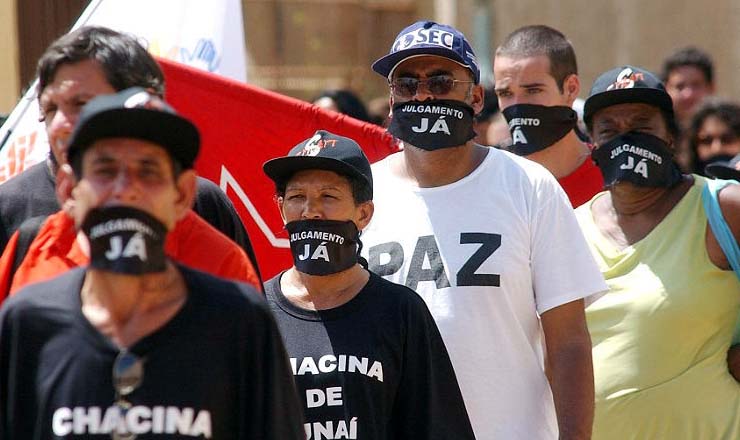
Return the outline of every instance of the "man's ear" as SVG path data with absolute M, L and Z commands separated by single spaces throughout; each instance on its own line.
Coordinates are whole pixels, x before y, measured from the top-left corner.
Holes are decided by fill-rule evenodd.
M 63 164 L 58 169 L 55 178 L 56 185 L 55 186 L 55 191 L 58 203 L 64 209 L 66 204 L 72 201 L 72 189 L 77 185 L 77 180 L 73 171 L 69 164 Z
M 566 97 L 569 106 L 571 106 L 580 93 L 580 82 L 579 78 L 577 74 L 570 74 L 563 82 L 563 93 Z
M 197 190 L 197 173 L 192 169 L 182 170 L 176 179 L 175 183 L 178 196 L 175 202 L 175 207 L 176 221 L 180 221 L 193 206 Z
M 477 84 L 472 87 L 471 93 L 471 100 L 470 104 L 474 111 L 474 115 L 478 115 L 482 111 L 484 104 L 484 90 L 482 85 Z
M 358 217 L 356 220 L 356 225 L 360 231 L 364 230 L 370 222 L 374 213 L 374 205 L 373 201 L 367 201 L 362 203 L 357 206 L 358 212 Z

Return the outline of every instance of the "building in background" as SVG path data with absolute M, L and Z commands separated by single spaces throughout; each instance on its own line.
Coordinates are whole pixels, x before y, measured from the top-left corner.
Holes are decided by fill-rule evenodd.
M 372 74 L 369 65 L 376 59 L 387 52 L 397 30 L 418 19 L 431 18 L 457 26 L 471 39 L 484 65 L 490 62 L 488 54 L 506 34 L 523 25 L 542 23 L 555 27 L 570 37 L 579 55 L 584 94 L 597 73 L 617 65 L 628 63 L 658 71 L 662 59 L 675 48 L 690 44 L 708 50 L 717 62 L 718 95 L 740 99 L 740 82 L 734 80 L 734 72 L 740 71 L 740 39 L 736 38 L 736 29 L 740 28 L 740 3 L 736 0 L 714 0 L 709 8 L 705 3 L 693 2 L 625 0 L 542 2 L 538 0 L 242 0 L 248 63 L 247 77 L 252 84 L 306 100 L 327 88 L 350 88 L 366 100 L 387 94 L 383 80 Z M 0 4 L 0 24 L 3 34 L 0 44 L 0 114 L 10 111 L 33 78 L 36 61 L 49 42 L 70 28 L 90 0 L 2 0 Z

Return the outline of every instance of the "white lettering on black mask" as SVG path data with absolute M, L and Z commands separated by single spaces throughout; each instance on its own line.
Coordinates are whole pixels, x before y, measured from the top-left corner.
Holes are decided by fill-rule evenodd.
M 430 151 L 439 149 L 459 146 L 474 138 L 473 120 L 474 112 L 472 108 L 464 102 L 453 100 L 431 100 L 427 101 L 409 101 L 401 103 L 396 103 L 393 107 L 392 117 L 388 130 L 393 136 L 416 147 Z
M 618 136 L 600 146 L 592 152 L 592 157 L 600 169 L 603 175 L 605 186 L 609 187 L 619 182 L 626 181 L 642 187 L 671 187 L 681 180 L 681 173 L 677 166 L 672 159 L 674 155 L 665 141 L 653 135 L 633 131 Z
M 327 275 L 340 272 L 349 269 L 359 261 L 358 257 L 362 246 L 359 237 L 359 231 L 353 221 L 343 221 L 308 219 L 289 222 L 285 226 L 289 234 L 289 240 L 295 268 L 300 272 L 312 275 Z
M 516 104 L 506 108 L 502 112 L 507 122 L 512 139 L 511 151 L 520 156 L 526 156 L 549 147 L 561 139 L 577 125 L 577 114 L 572 108 L 565 106 L 546 106 L 530 104 Z
M 121 206 L 93 208 L 87 215 L 82 225 L 82 229 L 90 242 L 90 266 L 95 269 L 125 274 L 136 275 L 148 273 L 163 272 L 166 268 L 166 258 L 164 250 L 164 245 L 167 231 L 166 226 L 152 216 L 145 212 L 134 208 Z

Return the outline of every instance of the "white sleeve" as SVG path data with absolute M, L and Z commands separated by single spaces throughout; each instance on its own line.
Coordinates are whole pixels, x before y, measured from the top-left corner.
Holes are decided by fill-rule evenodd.
M 607 286 L 593 257 L 575 217 L 575 213 L 569 202 L 565 193 L 556 181 L 550 179 L 541 182 L 540 204 L 533 211 L 531 238 L 531 255 L 532 275 L 537 311 L 541 314 L 552 308 L 607 290 Z

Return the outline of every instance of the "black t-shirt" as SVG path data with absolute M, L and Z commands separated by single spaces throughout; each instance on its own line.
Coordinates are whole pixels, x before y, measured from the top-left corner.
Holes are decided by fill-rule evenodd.
M 334 309 L 315 311 L 302 309 L 288 301 L 280 290 L 280 274 L 265 284 L 265 293 L 286 344 L 296 384 L 306 419 L 305 428 L 309 439 L 334 439 L 341 438 L 371 440 L 404 439 L 470 439 L 474 436 L 450 360 L 436 325 L 423 300 L 411 290 L 371 274 L 368 283 L 352 300 Z
M 169 322 L 131 347 L 130 351 L 144 360 L 142 383 L 125 399 L 133 405 L 125 417 L 125 424 L 142 439 L 207 438 L 224 439 L 303 439 L 302 415 L 282 341 L 267 305 L 251 287 L 179 266 L 189 292 L 185 304 Z M 81 311 L 80 294 L 85 268 L 76 268 L 50 281 L 29 286 L 7 300 L 0 313 L 0 439 L 110 438 L 110 430 L 117 426 L 119 410 L 114 404 L 115 394 L 112 379 L 112 365 L 120 350 L 90 324 Z
M 31 167 L 0 186 L 0 254 L 4 250 L 11 237 L 24 221 L 32 217 L 52 215 L 60 210 L 55 191 L 55 180 L 49 169 L 47 160 Z M 198 176 L 196 197 L 193 209 L 197 214 L 240 246 L 246 252 L 259 276 L 259 271 L 255 254 L 246 231 L 232 203 L 221 189 L 211 181 Z

